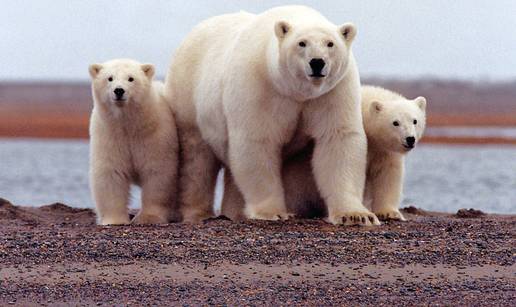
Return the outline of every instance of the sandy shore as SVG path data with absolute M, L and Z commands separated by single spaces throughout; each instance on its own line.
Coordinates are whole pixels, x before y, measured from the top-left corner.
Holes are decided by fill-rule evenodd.
M 0 200 L 0 305 L 10 304 L 24 306 L 40 304 L 125 305 L 155 304 L 218 305 L 285 305 L 296 304 L 319 305 L 488 305 L 509 306 L 516 298 L 516 216 L 487 215 L 465 211 L 453 215 L 427 212 L 413 208 L 405 210 L 409 222 L 391 222 L 376 228 L 336 227 L 317 220 L 294 220 L 286 222 L 258 222 L 236 223 L 220 218 L 197 225 L 174 224 L 162 226 L 97 227 L 94 223 L 94 213 L 88 209 L 74 209 L 59 203 L 39 208 L 18 207 Z

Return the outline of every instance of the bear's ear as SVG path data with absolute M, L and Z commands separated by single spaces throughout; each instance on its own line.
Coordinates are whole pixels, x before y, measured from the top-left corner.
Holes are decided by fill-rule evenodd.
M 376 113 L 380 112 L 383 108 L 383 106 L 381 102 L 377 101 L 372 101 L 371 103 L 370 110 L 372 113 Z
M 89 67 L 89 73 L 92 79 L 95 79 L 99 73 L 102 68 L 102 65 L 100 64 L 91 64 Z
M 424 113 L 426 109 L 426 106 L 427 102 L 425 97 L 420 96 L 415 99 L 413 100 Z
M 278 39 L 283 39 L 288 33 L 291 29 L 291 28 L 290 24 L 285 21 L 277 21 L 274 28 L 275 29 L 275 33 Z
M 149 79 L 150 79 L 154 76 L 155 72 L 155 68 L 153 64 L 142 64 L 141 67 L 142 70 Z
M 357 31 L 355 26 L 351 23 L 345 23 L 339 27 L 339 31 L 344 39 L 346 43 L 346 44 L 350 45 L 353 41 L 356 35 Z

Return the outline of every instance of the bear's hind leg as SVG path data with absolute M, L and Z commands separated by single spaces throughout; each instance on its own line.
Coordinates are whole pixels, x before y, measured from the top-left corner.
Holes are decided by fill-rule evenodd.
M 213 206 L 217 175 L 220 168 L 220 164 L 210 147 L 203 139 L 198 129 L 192 128 L 183 130 L 178 133 L 180 144 L 179 191 L 179 204 L 183 222 L 196 223 L 214 216 Z
M 243 197 L 235 182 L 233 177 L 231 173 L 227 167 L 224 172 L 224 191 L 221 209 L 221 215 L 225 216 L 230 219 L 234 221 L 239 221 L 245 219 L 244 210 L 245 202 Z

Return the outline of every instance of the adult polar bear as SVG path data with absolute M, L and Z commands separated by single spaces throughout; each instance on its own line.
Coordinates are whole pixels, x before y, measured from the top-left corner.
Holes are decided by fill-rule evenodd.
M 271 9 L 258 15 L 243 12 L 215 17 L 207 20 L 195 27 L 175 53 L 165 83 L 166 96 L 175 111 L 181 150 L 180 165 L 180 206 L 184 221 L 194 222 L 211 216 L 216 176 L 222 162 L 229 170 L 227 176 L 235 181 L 245 200 L 245 213 L 248 218 L 273 220 L 288 217 L 281 177 L 282 153 L 295 151 L 294 147 L 312 138 L 316 142 L 312 164 L 317 186 L 328 207 L 328 221 L 334 224 L 379 224 L 377 217 L 362 205 L 362 197 L 365 179 L 366 157 L 366 141 L 360 109 L 360 80 L 351 48 L 356 31 L 352 23 L 337 27 L 315 10 L 301 6 L 286 6 Z

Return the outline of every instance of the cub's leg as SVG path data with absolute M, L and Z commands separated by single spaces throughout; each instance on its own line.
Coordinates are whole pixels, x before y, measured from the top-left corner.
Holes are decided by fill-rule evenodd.
M 135 224 L 163 224 L 168 223 L 171 217 L 172 209 L 174 209 L 174 198 L 176 190 L 176 174 L 175 170 L 172 175 L 165 169 L 163 170 L 158 170 L 152 174 L 148 174 L 143 178 L 142 187 L 142 208 L 132 221 Z
M 202 138 L 199 130 L 195 127 L 189 127 L 178 132 L 180 146 L 179 173 L 179 200 L 180 210 L 184 222 L 196 223 L 214 216 L 213 207 L 214 196 L 218 171 L 220 168 L 220 164 L 216 158 L 210 147 Z
M 127 206 L 129 200 L 130 182 L 127 176 L 117 170 L 107 168 L 109 169 L 95 169 L 91 174 L 91 182 L 92 192 L 96 207 L 98 219 L 98 223 L 101 225 L 112 225 L 129 224 L 129 218 Z
M 233 176 L 227 167 L 224 173 L 224 191 L 221 209 L 221 214 L 229 218 L 234 221 L 239 221 L 245 219 L 244 210 L 245 202 L 243 197 L 234 180 Z
M 366 193 L 371 199 L 371 210 L 381 219 L 386 220 L 391 219 L 404 221 L 405 219 L 401 212 L 399 210 L 399 206 L 402 192 L 403 172 L 403 163 L 402 159 L 392 158 L 381 164 L 369 166 L 376 168 L 375 176 L 368 176 L 366 186 Z

